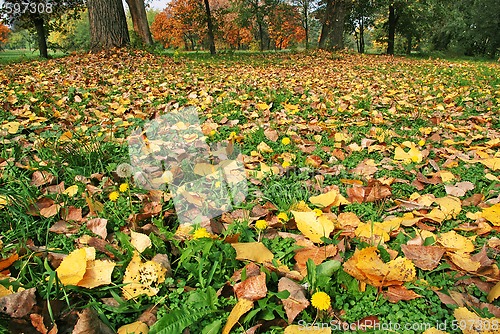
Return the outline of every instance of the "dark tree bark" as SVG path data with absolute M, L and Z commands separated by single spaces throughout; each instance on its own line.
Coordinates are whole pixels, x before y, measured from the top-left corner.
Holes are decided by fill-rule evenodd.
M 412 35 L 410 34 L 407 35 L 407 40 L 406 51 L 407 55 L 410 55 L 411 54 L 412 46 Z
M 391 3 L 389 7 L 389 11 L 388 32 L 388 41 L 387 54 L 392 55 L 394 54 L 395 34 L 397 20 L 396 18 L 395 7 L 393 3 Z
M 308 11 L 309 3 L 308 1 L 304 1 L 304 21 L 305 39 L 305 46 L 306 50 L 309 49 L 309 15 Z
M 344 41 L 343 39 L 345 22 L 347 7 L 345 0 L 336 0 L 334 5 L 333 14 L 333 21 L 331 27 L 332 31 L 331 32 L 331 44 L 333 50 L 340 50 L 344 48 Z
M 325 10 L 325 11 L 322 22 L 322 27 L 319 41 L 319 45 L 318 45 L 320 49 L 325 49 L 326 47 L 326 42 L 328 38 L 329 32 L 330 34 L 333 19 L 334 1 L 335 0 L 327 0 L 327 4 Z
M 364 33 L 364 20 L 365 19 L 361 18 L 360 23 L 359 41 L 359 53 L 361 53 L 361 54 L 365 52 L 365 48 Z
M 90 27 L 90 34 L 91 38 L 90 45 L 92 51 L 106 50 L 116 47 L 123 47 L 129 44 L 130 40 L 127 27 L 125 14 L 123 4 L 121 0 L 88 0 L 88 7 Z
M 216 53 L 215 42 L 212 19 L 211 14 L 209 2 L 209 0 L 204 0 L 206 15 L 208 32 L 208 36 L 210 53 L 213 55 L 217 54 Z
M 141 38 L 143 44 L 152 46 L 153 42 L 150 31 L 145 8 L 144 0 L 126 0 L 127 5 L 129 7 L 135 33 Z
M 44 25 L 44 21 L 42 17 L 38 15 L 33 19 L 37 34 L 38 46 L 40 54 L 40 56 L 44 58 L 48 58 L 48 54 L 46 38 L 46 33 Z

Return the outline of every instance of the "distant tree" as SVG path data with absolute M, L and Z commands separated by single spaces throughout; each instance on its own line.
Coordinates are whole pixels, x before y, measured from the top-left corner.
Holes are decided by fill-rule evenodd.
M 251 43 L 253 38 L 251 30 L 247 27 L 242 26 L 238 20 L 238 13 L 231 11 L 222 16 L 223 21 L 220 26 L 220 29 L 223 41 L 232 49 L 241 49 L 245 46 Z
M 354 0 L 352 4 L 352 9 L 349 16 L 348 24 L 352 33 L 354 33 L 356 42 L 357 50 L 360 54 L 365 52 L 365 30 L 369 28 L 373 25 L 375 17 L 376 9 L 377 9 L 375 0 Z
M 7 26 L 0 22 L 0 50 L 2 50 L 4 45 L 8 42 L 9 34 L 10 34 L 10 30 Z
M 297 8 L 285 3 L 278 5 L 269 15 L 273 18 L 269 20 L 269 36 L 274 42 L 276 48 L 280 49 L 287 48 L 291 41 L 299 42 L 304 41 L 306 34 L 301 22 L 301 16 Z
M 314 10 L 313 9 L 316 4 L 316 0 L 293 0 L 293 2 L 299 9 L 301 16 L 301 20 L 305 35 L 305 45 L 306 49 L 309 49 L 310 33 L 311 17 L 310 13 Z
M 109 49 L 116 47 L 122 47 L 130 44 L 130 39 L 127 27 L 126 18 L 122 1 L 120 0 L 88 0 L 87 3 L 89 16 L 90 30 L 90 47 L 92 51 L 97 51 Z
M 38 39 L 38 46 L 41 57 L 48 58 L 47 43 L 47 37 L 51 30 L 59 30 L 64 28 L 64 23 L 61 18 L 65 14 L 74 17 L 78 16 L 80 11 L 84 8 L 84 0 L 54 0 L 50 1 L 42 0 L 33 0 L 29 1 L 21 0 L 5 0 L 0 10 L 0 16 L 8 25 L 13 26 L 17 29 L 35 29 Z

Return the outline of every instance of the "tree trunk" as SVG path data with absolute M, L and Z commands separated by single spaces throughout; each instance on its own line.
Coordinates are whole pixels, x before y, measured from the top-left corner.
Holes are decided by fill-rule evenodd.
M 365 51 L 364 31 L 364 20 L 362 17 L 360 23 L 359 41 L 359 45 L 360 45 L 359 49 L 359 53 L 363 54 Z
M 331 29 L 331 24 L 333 19 L 334 1 L 335 0 L 327 0 L 327 4 L 325 10 L 325 12 L 323 18 L 322 27 L 319 41 L 319 45 L 318 45 L 320 49 L 325 49 L 326 47 L 326 42 Z
M 412 46 L 412 36 L 413 35 L 409 34 L 407 36 L 407 42 L 406 51 L 407 55 L 410 55 L 411 54 Z
M 123 4 L 121 0 L 88 0 L 88 6 L 90 29 L 90 46 L 92 51 L 108 50 L 114 47 L 124 47 L 130 43 L 125 14 Z
M 129 8 L 132 20 L 135 33 L 141 38 L 143 44 L 148 45 L 152 45 L 153 43 L 148 23 L 147 18 L 145 7 L 144 0 L 125 0 Z
M 206 14 L 208 33 L 209 45 L 210 53 L 213 55 L 217 54 L 216 53 L 215 42 L 213 28 L 211 13 L 210 9 L 209 0 L 204 0 Z
M 343 39 L 345 22 L 346 12 L 346 5 L 345 0 L 337 0 L 335 2 L 333 11 L 334 13 L 333 17 L 331 37 L 332 47 L 335 50 L 342 50 L 344 47 L 344 41 Z
M 391 3 L 389 7 L 389 12 L 388 31 L 388 41 L 387 54 L 392 55 L 394 54 L 395 34 L 396 25 L 396 21 L 395 8 L 393 3 Z
M 258 23 L 258 29 L 260 44 L 260 50 L 261 52 L 264 51 L 264 36 L 263 25 L 260 19 L 258 18 L 257 17 Z
M 309 4 L 309 0 L 304 0 L 304 4 L 303 8 L 304 12 L 304 21 L 305 39 L 305 46 L 306 50 L 309 49 L 309 15 L 308 10 Z
M 43 18 L 37 15 L 37 17 L 33 20 L 34 22 L 37 34 L 39 53 L 40 51 L 40 56 L 44 58 L 48 58 L 48 52 L 47 48 L 46 35 L 44 26 L 44 22 Z

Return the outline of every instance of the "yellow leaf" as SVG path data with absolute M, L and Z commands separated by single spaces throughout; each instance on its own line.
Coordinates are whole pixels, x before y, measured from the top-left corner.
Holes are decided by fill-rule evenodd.
M 2 285 L 0 283 L 0 298 L 4 297 L 8 295 L 13 294 L 13 291 L 10 290 L 6 288 Z
M 252 309 L 253 305 L 253 301 L 247 300 L 249 299 L 245 299 L 241 298 L 234 307 L 229 315 L 226 323 L 222 331 L 222 334 L 229 334 L 234 325 L 237 323 L 240 317 L 251 309 Z
M 500 169 L 500 158 L 489 158 L 485 159 L 475 160 L 475 162 L 479 162 L 494 171 L 496 171 Z
M 213 165 L 208 163 L 196 163 L 194 167 L 194 173 L 201 176 L 206 176 L 215 173 L 217 169 L 216 170 L 216 166 Z
M 400 219 L 399 218 L 391 220 L 381 223 L 360 223 L 355 231 L 355 235 L 361 237 L 370 238 L 373 236 L 377 236 L 382 238 L 385 242 L 390 240 L 389 233 L 393 231 L 398 230 L 400 226 Z
M 450 231 L 443 234 L 439 237 L 437 241 L 444 247 L 449 251 L 461 253 L 469 253 L 473 251 L 474 247 L 473 242 L 469 239 L 456 233 L 455 231 Z
M 144 234 L 131 231 L 131 244 L 141 253 L 146 249 L 152 245 L 151 239 L 146 235 Z
M 272 104 L 269 105 L 265 103 L 258 103 L 256 106 L 259 111 L 263 111 L 267 110 L 271 108 Z
M 9 199 L 8 197 L 4 195 L 0 195 L 0 209 L 4 207 L 9 204 Z
M 63 285 L 77 285 L 83 278 L 87 269 L 87 262 L 88 258 L 87 251 L 84 247 L 79 249 L 75 250 L 63 259 L 56 271 L 59 279 Z M 95 248 L 94 253 L 95 255 Z
M 87 261 L 87 266 L 85 274 L 83 278 L 77 285 L 83 287 L 91 289 L 98 286 L 110 284 L 112 280 L 111 279 L 112 273 L 116 263 L 106 260 L 95 260 L 93 261 Z
M 273 253 L 268 249 L 267 249 L 265 245 L 260 242 L 250 242 L 248 243 L 235 243 L 231 244 L 236 251 L 237 254 L 236 257 L 237 260 L 248 260 L 253 261 L 259 263 L 270 262 L 274 257 Z
M 361 281 L 377 287 L 396 285 L 401 285 L 402 283 L 414 280 L 416 276 L 416 270 L 412 261 L 405 258 L 399 257 L 386 263 L 382 261 L 377 252 L 377 247 L 368 247 L 361 250 L 357 249 L 352 257 L 344 263 L 344 270 L 350 275 Z
M 159 284 L 165 282 L 166 268 L 156 262 L 150 261 L 142 262 L 138 252 L 134 252 L 132 259 L 126 269 L 123 281 L 126 285 L 122 287 L 123 295 L 126 300 L 134 298 L 145 293 L 148 296 L 153 296 L 157 294 L 159 290 Z
M 453 263 L 459 267 L 460 268 L 468 272 L 474 272 L 478 270 L 481 266 L 481 263 L 477 261 L 472 260 L 469 254 L 459 253 L 449 253 L 448 255 Z
M 306 333 L 311 334 L 329 334 L 332 332 L 330 326 L 321 328 L 307 327 L 307 328 L 303 326 L 297 325 L 290 325 L 285 328 L 284 333 L 285 334 L 302 334 Z
M 488 294 L 487 299 L 490 303 L 494 300 L 498 298 L 500 295 L 500 282 L 497 282 L 495 286 L 492 288 L 491 289 Z
M 148 334 L 149 332 L 149 327 L 144 322 L 140 321 L 136 321 L 136 322 L 122 326 L 117 330 L 117 334 L 132 334 L 130 333 L 139 334 Z
M 77 185 L 73 185 L 69 187 L 62 193 L 68 195 L 70 197 L 72 197 L 78 193 L 78 187 Z
M 311 196 L 309 199 L 310 202 L 315 205 L 320 207 L 337 206 L 338 206 L 342 204 L 350 204 L 350 202 L 342 196 L 339 192 L 340 191 L 333 189 L 335 190 L 330 190 L 329 192 L 315 196 Z
M 491 223 L 495 226 L 500 226 L 500 203 L 499 203 L 487 208 L 483 209 L 482 213 L 482 217 L 489 221 Z
M 297 228 L 301 231 L 303 235 L 312 241 L 316 243 L 324 243 L 321 239 L 323 237 L 329 237 L 330 233 L 335 229 L 334 222 L 329 219 L 326 215 L 323 215 L 318 217 L 314 211 L 304 212 L 295 211 L 291 211 L 295 218 L 297 224 Z
M 3 125 L 2 128 L 8 130 L 6 131 L 10 134 L 15 134 L 18 132 L 20 125 L 20 123 L 15 121 L 11 122 L 9 122 Z
M 262 153 L 269 153 L 273 152 L 273 150 L 269 145 L 264 142 L 262 142 L 257 146 L 257 150 Z
M 417 148 L 416 144 L 408 141 L 404 141 L 401 146 L 397 146 L 395 150 L 394 160 L 397 160 L 402 161 L 406 163 L 414 162 L 418 163 L 422 162 L 423 158 L 421 151 Z M 410 149 L 406 152 L 402 146 L 406 147 Z
M 457 322 L 458 326 L 462 331 L 463 334 L 498 334 L 498 324 L 500 323 L 500 319 L 496 318 L 483 318 L 479 317 L 476 313 L 470 311 L 464 307 L 460 307 L 454 310 L 454 315 Z
M 17 96 L 13 95 L 9 95 L 6 99 L 10 104 L 14 104 L 18 102 Z
M 442 212 L 443 212 L 447 219 L 454 218 L 456 218 L 460 212 L 462 208 L 461 204 L 461 200 L 459 198 L 452 196 L 445 196 L 447 197 L 437 198 L 433 201 L 439 205 Z

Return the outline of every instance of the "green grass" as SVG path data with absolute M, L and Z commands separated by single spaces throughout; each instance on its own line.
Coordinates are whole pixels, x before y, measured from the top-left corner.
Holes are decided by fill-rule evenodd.
M 28 51 L 30 50 L 2 50 L 0 53 L 0 64 L 5 64 L 22 62 L 34 60 L 39 59 L 39 50 Z M 49 51 L 49 57 L 52 58 L 62 57 L 66 55 L 66 54 L 60 51 L 52 52 Z

